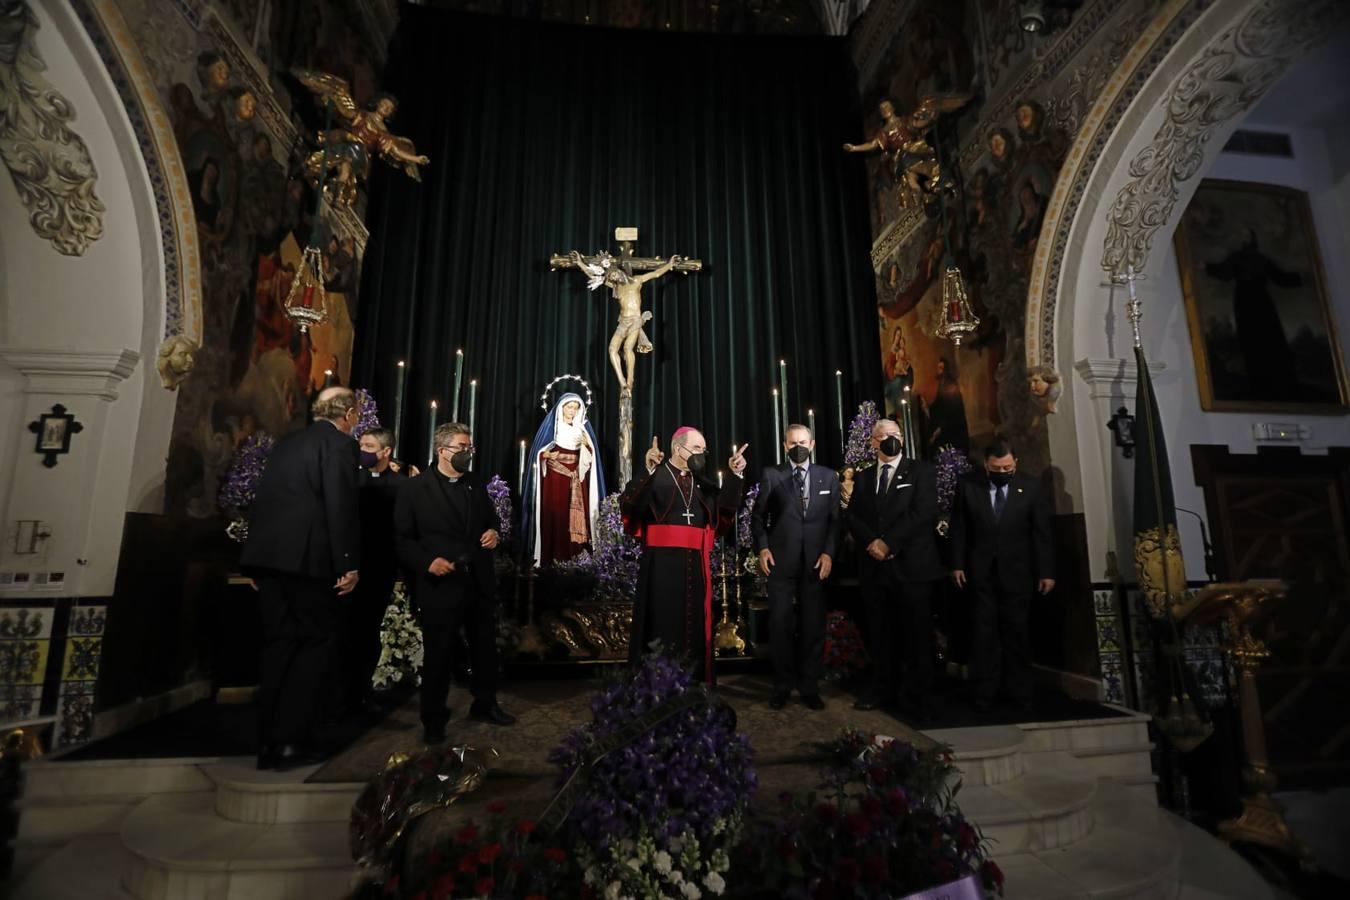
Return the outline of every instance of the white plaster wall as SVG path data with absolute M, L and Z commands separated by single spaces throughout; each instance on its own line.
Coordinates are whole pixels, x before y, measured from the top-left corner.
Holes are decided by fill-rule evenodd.
M 66 3 L 31 4 L 41 24 L 35 39 L 49 79 L 77 111 L 73 126 L 86 143 L 98 173 L 97 194 L 106 207 L 103 236 L 81 257 L 64 257 L 32 231 L 10 178 L 0 178 L 0 269 L 3 273 L 0 340 L 7 354 L 43 349 L 71 353 L 139 354 L 140 360 L 124 381 L 120 374 L 105 379 L 118 395 L 110 401 L 77 377 L 49 376 L 39 394 L 19 375 L 19 389 L 29 393 L 10 401 L 12 379 L 0 372 L 0 425 L 13 441 L 1 451 L 0 497 L 7 536 L 18 519 L 40 519 L 49 524 L 53 535 L 41 557 L 17 555 L 9 538 L 0 547 L 0 571 L 62 571 L 66 576 L 65 595 L 104 596 L 113 592 L 124 517 L 132 487 L 134 457 L 143 495 L 157 458 L 161 481 L 174 395 L 161 388 L 151 368 L 163 323 L 162 264 L 153 197 L 134 136 L 113 85 L 81 26 Z M 55 402 L 64 403 L 87 427 L 73 439 L 72 452 L 53 469 L 42 467 L 26 424 Z M 143 447 L 138 439 L 142 432 L 162 442 L 160 447 Z

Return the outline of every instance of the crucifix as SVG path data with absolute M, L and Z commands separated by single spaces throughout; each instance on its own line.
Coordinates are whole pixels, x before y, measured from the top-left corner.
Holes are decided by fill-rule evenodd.
M 553 254 L 549 260 L 551 270 L 575 268 L 587 276 L 589 291 L 607 286 L 619 304 L 619 321 L 609 343 L 609 358 L 620 384 L 620 440 L 619 453 L 621 482 L 626 484 L 632 477 L 632 393 L 635 383 L 636 353 L 651 353 L 654 346 L 642 328 L 652 317 L 652 313 L 641 309 L 641 286 L 647 282 L 659 278 L 673 270 L 684 273 L 702 271 L 702 261 L 673 255 L 667 259 L 634 256 L 634 246 L 638 238 L 637 227 L 620 227 L 615 229 L 615 239 L 620 246 L 617 258 L 604 250 L 590 257 L 573 250 L 566 255 Z

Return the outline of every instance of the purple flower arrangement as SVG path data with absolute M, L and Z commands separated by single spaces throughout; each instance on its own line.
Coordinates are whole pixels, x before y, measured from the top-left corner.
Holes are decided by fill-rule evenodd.
M 973 467 L 966 452 L 949 445 L 939 453 L 935 459 L 938 507 L 942 516 L 949 515 L 957 484 L 961 476 L 970 471 Z
M 258 484 L 276 440 L 265 433 L 257 433 L 246 438 L 236 450 L 230 466 L 226 473 L 218 495 L 219 507 L 233 515 L 240 515 L 249 508 L 255 497 Z
M 744 811 L 757 788 L 752 749 L 746 736 L 736 734 L 734 711 L 713 699 L 666 720 L 594 762 L 565 826 L 577 843 L 602 848 L 650 836 L 658 850 L 668 850 L 693 836 L 701 846 L 710 847 Z M 608 740 L 657 707 L 694 689 L 691 672 L 664 655 L 648 655 L 631 677 L 597 693 L 591 700 L 592 723 L 568 734 L 548 758 L 559 767 L 559 784 L 564 784 L 583 763 L 591 746 Z
M 359 418 L 352 434 L 358 437 L 369 431 L 381 428 L 378 412 L 378 406 L 372 395 L 365 388 L 360 388 L 355 391 L 358 400 Z
M 512 532 L 513 508 L 511 487 L 498 475 L 493 475 L 486 486 L 486 490 L 491 500 L 499 522 L 498 532 L 500 539 L 504 541 L 510 539 Z
M 857 413 L 849 424 L 844 460 L 846 466 L 859 470 L 866 468 L 876 461 L 876 452 L 870 445 L 871 432 L 880 416 L 876 404 L 869 400 L 859 404 Z
M 591 599 L 603 602 L 631 602 L 635 594 L 641 550 L 640 542 L 625 533 L 619 505 L 619 494 L 615 493 L 601 501 L 592 538 L 592 549 L 569 560 L 554 562 L 554 570 L 565 573 L 594 575 L 597 585 Z
M 748 550 L 753 548 L 752 512 L 760 491 L 760 486 L 757 482 L 745 492 L 743 504 L 737 515 L 737 546 L 742 549 Z

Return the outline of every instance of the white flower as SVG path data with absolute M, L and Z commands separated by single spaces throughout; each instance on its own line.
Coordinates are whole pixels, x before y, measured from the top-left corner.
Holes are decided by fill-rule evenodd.
M 673 861 L 669 852 L 662 850 L 656 853 L 654 857 L 654 864 L 657 871 L 664 875 L 669 875 L 672 869 Z
M 639 872 L 641 869 L 641 861 L 635 857 L 627 860 L 626 865 L 635 872 Z
M 584 884 L 595 885 L 598 880 L 598 874 L 593 867 L 588 867 L 585 871 L 583 877 Z
M 621 885 L 619 882 L 612 882 L 606 886 L 605 893 L 606 900 L 619 900 Z
M 681 892 L 687 900 L 700 900 L 702 893 L 698 887 L 693 882 L 685 882 L 681 888 Z
M 716 895 L 721 895 L 725 889 L 726 885 L 724 879 L 716 872 L 709 872 L 703 879 L 704 886 L 712 893 Z

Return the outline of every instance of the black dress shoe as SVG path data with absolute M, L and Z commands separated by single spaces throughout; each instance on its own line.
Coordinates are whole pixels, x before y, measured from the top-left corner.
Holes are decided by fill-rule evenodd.
M 491 707 L 484 709 L 471 709 L 469 718 L 473 720 L 499 726 L 511 726 L 517 722 L 517 718 L 503 710 L 499 705 L 494 703 Z
M 815 711 L 819 711 L 825 709 L 825 704 L 822 698 L 818 695 L 813 694 L 802 697 L 803 704 L 808 708 Z
M 769 705 L 772 709 L 779 710 L 783 709 L 788 702 L 789 696 L 788 692 L 779 691 L 775 691 L 772 695 L 769 701 Z
M 445 725 L 434 727 L 424 727 L 423 742 L 429 745 L 445 743 L 446 739 Z
M 281 745 L 276 749 L 274 769 L 279 772 L 287 772 L 299 768 L 316 764 L 324 761 L 326 757 L 321 753 L 295 745 Z

